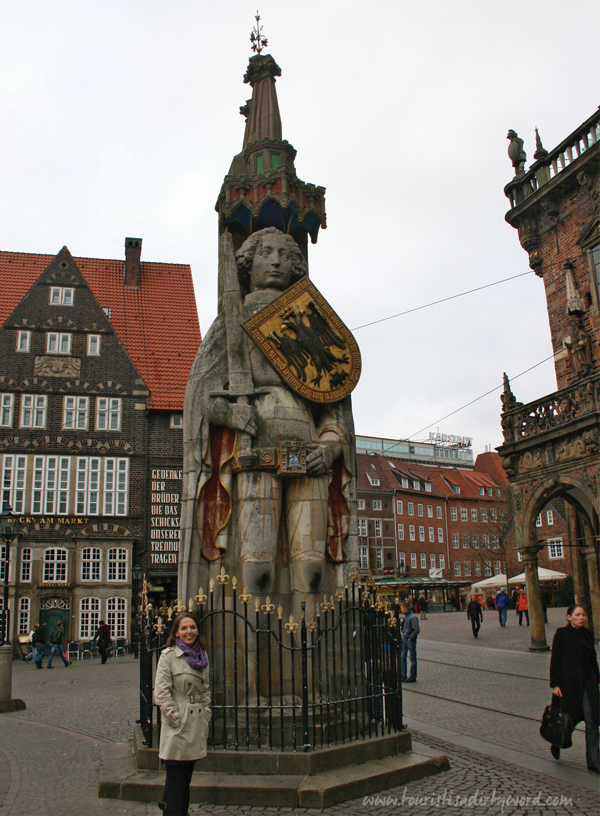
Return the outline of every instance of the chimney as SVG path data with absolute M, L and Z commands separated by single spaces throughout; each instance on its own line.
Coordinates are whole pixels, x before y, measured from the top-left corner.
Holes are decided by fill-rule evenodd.
M 124 287 L 141 288 L 141 257 L 142 239 L 138 238 L 128 238 L 125 239 L 125 253 L 124 276 L 123 283 Z

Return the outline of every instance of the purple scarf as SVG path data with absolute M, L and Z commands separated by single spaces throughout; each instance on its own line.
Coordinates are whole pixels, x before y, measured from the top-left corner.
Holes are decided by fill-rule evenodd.
M 197 641 L 193 646 L 189 646 L 182 641 L 178 636 L 176 639 L 176 644 L 184 653 L 191 668 L 198 670 L 205 669 L 208 665 L 208 659 L 206 654 Z

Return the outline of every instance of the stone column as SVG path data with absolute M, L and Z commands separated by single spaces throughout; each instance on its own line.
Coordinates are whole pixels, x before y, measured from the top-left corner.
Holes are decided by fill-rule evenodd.
M 585 605 L 586 601 L 585 581 L 582 574 L 583 564 L 583 557 L 581 553 L 582 549 L 579 545 L 578 539 L 579 533 L 578 529 L 576 511 L 569 505 L 567 505 L 567 512 L 569 536 L 569 543 L 571 546 L 571 559 L 573 580 L 574 598 L 575 603 Z
M 600 587 L 598 567 L 598 558 L 594 545 L 589 543 L 589 537 L 586 535 L 586 546 L 582 548 L 582 554 L 587 566 L 587 571 L 589 591 L 589 606 L 587 610 L 596 640 L 600 635 Z
M 13 656 L 11 644 L 6 644 L 0 647 L 0 713 L 12 712 L 25 709 L 25 704 L 22 700 L 12 699 L 12 662 Z
M 545 651 L 549 649 L 546 639 L 543 609 L 540 586 L 537 568 L 537 547 L 530 547 L 522 551 L 522 555 L 525 568 L 527 594 L 530 628 L 531 645 L 529 647 L 531 651 Z

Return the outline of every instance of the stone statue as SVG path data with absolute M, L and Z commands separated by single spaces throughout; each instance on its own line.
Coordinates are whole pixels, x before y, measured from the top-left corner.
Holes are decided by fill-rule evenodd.
M 510 141 L 508 152 L 509 157 L 515 170 L 515 175 L 524 174 L 525 171 L 526 153 L 523 148 L 524 143 L 523 141 L 514 130 L 510 129 L 508 132 L 507 137 Z
M 303 398 L 287 384 L 266 356 L 241 329 L 241 324 L 261 311 L 307 274 L 306 262 L 295 240 L 272 226 L 250 235 L 234 257 L 230 234 L 221 237 L 220 280 L 223 307 L 201 345 L 189 377 L 184 409 L 184 498 L 179 583 L 182 600 L 194 598 L 200 585 L 206 588 L 209 577 L 216 577 L 223 565 L 252 595 L 271 596 L 298 615 L 301 598 L 334 590 L 340 578 L 335 572 L 347 558 L 346 544 L 355 497 L 354 430 L 349 396 L 336 402 L 320 403 Z M 276 457 L 281 450 L 288 451 L 288 470 L 284 472 Z
M 584 327 L 583 321 L 580 317 L 576 317 L 572 326 L 572 334 L 570 340 L 564 339 L 564 345 L 571 351 L 573 365 L 578 377 L 581 378 L 588 376 L 593 372 L 590 338 Z

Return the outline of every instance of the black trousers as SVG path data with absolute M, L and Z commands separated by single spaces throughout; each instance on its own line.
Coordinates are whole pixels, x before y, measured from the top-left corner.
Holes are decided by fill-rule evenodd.
M 104 664 L 107 662 L 107 653 L 108 647 L 99 647 L 98 651 L 99 651 L 101 658 L 101 663 Z
M 480 619 L 478 618 L 471 618 L 471 623 L 474 637 L 478 637 L 478 633 L 481 625 L 480 623 Z
M 166 771 L 166 782 L 163 795 L 162 809 L 166 816 L 187 816 L 190 796 L 190 785 L 195 763 L 195 761 L 173 761 L 165 761 Z

